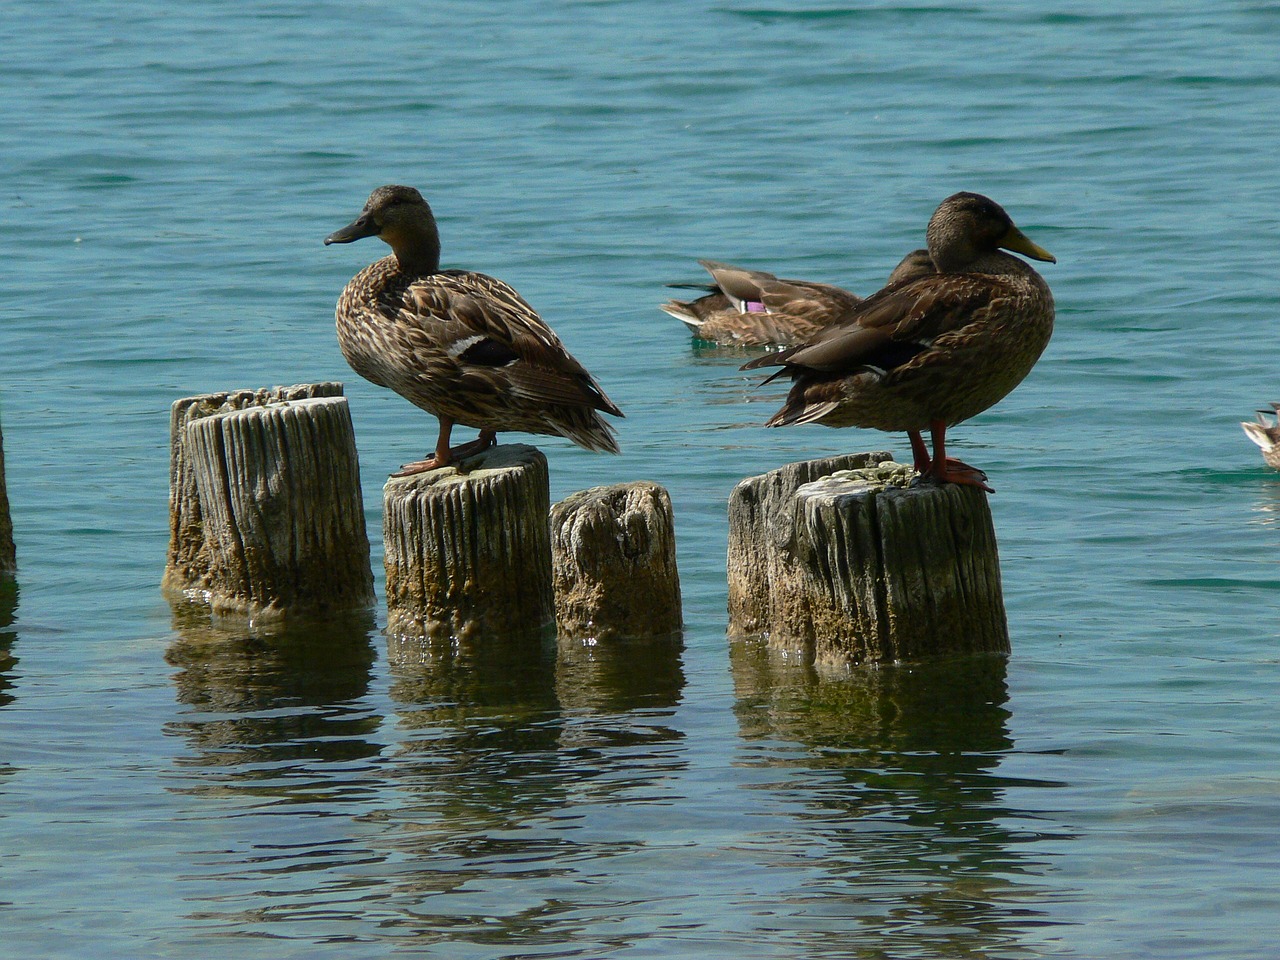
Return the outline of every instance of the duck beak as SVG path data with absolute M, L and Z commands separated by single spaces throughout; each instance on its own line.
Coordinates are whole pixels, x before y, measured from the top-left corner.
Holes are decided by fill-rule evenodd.
M 1056 258 L 1046 250 L 1033 242 L 1015 226 L 1011 226 L 999 242 L 998 246 L 1004 249 L 1021 254 L 1035 260 L 1056 263 Z
M 380 232 L 380 228 L 371 216 L 363 214 L 350 224 L 331 234 L 323 240 L 325 245 L 336 243 L 348 243 L 360 239 L 376 235 Z

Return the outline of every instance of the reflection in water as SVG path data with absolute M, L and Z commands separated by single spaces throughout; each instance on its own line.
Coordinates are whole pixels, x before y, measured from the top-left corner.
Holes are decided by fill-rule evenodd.
M 179 702 L 192 708 L 186 716 L 169 724 L 165 732 L 185 738 L 194 749 L 194 756 L 177 763 L 222 768 L 227 779 L 215 785 L 203 779 L 190 790 L 226 790 L 232 780 L 237 788 L 288 800 L 300 786 L 299 777 L 307 784 L 298 799 L 316 800 L 316 789 L 341 794 L 346 787 L 339 778 L 325 785 L 318 773 L 322 766 L 376 756 L 380 748 L 370 740 L 380 720 L 359 703 L 368 692 L 375 655 L 371 640 L 375 623 L 368 613 L 320 622 L 231 631 L 213 625 L 199 607 L 184 605 L 175 610 L 176 639 L 166 651 L 166 660 L 180 670 L 174 677 Z
M 549 637 L 540 645 L 494 638 L 462 646 L 422 647 L 415 657 L 397 649 L 391 695 L 398 704 L 403 736 L 394 772 L 405 798 L 387 817 L 394 829 L 388 838 L 398 856 L 411 860 L 400 885 L 403 933 L 419 941 L 532 944 L 570 941 L 579 934 L 582 912 L 608 902 L 613 894 L 599 884 L 605 861 L 634 854 L 643 847 L 648 807 L 671 799 L 665 780 L 682 766 L 677 733 L 668 726 L 683 683 L 677 641 L 558 648 Z M 631 834 L 595 833 L 585 808 L 607 804 Z
M 9 691 L 13 685 L 13 669 L 19 661 L 11 650 L 17 638 L 17 631 L 10 629 L 14 621 L 18 603 L 19 591 L 17 583 L 5 576 L 0 576 L 0 708 L 12 702 L 14 698 Z
M 181 700 L 199 711 L 170 726 L 198 750 L 183 768 L 183 792 L 199 798 L 206 817 L 227 823 L 237 841 L 194 851 L 187 878 L 201 907 L 188 918 L 225 934 L 322 943 L 327 937 L 421 951 L 439 943 L 474 956 L 492 956 L 491 944 L 518 951 L 571 942 L 622 902 L 611 871 L 646 857 L 669 812 L 684 757 L 671 720 L 683 686 L 679 640 L 559 650 L 550 635 L 532 642 L 492 638 L 464 643 L 392 640 L 389 646 L 390 697 L 396 714 L 380 723 L 355 708 L 368 682 L 367 638 L 356 630 L 347 636 L 205 637 L 188 629 L 170 650 Z M 375 724 L 383 746 L 370 744 Z
M 1280 483 L 1269 480 L 1259 486 L 1254 502 L 1253 511 L 1255 515 L 1252 522 L 1265 526 L 1271 526 L 1280 524 Z
M 1047 826 L 1003 804 L 1006 787 L 1038 785 L 999 776 L 1000 758 L 1013 747 L 1007 729 L 1005 659 L 985 656 L 862 671 L 831 680 L 785 660 L 761 642 L 734 642 L 731 651 L 738 715 L 750 765 L 779 773 L 762 787 L 799 806 L 802 832 L 791 841 L 769 845 L 770 866 L 812 866 L 815 875 L 788 900 L 792 907 L 840 926 L 861 924 L 889 956 L 904 948 L 919 957 L 978 957 L 1018 955 L 1020 933 L 1047 922 L 1034 905 L 1050 896 L 1048 889 L 1030 878 L 1045 871 L 1045 864 L 1019 852 L 1019 845 L 1044 839 Z M 807 956 L 845 955 L 827 938 L 804 939 Z
M 174 676 L 178 699 L 188 710 L 166 726 L 166 733 L 186 739 L 193 755 L 177 759 L 173 791 L 199 801 L 185 816 L 194 848 L 183 851 L 189 859 L 184 899 L 201 904 L 187 919 L 228 931 L 310 939 L 316 916 L 337 924 L 360 918 L 359 888 L 375 882 L 351 876 L 378 858 L 350 834 L 351 816 L 376 793 L 375 769 L 382 747 L 376 738 L 382 719 L 366 704 L 375 658 L 373 617 L 369 614 L 236 632 L 214 627 L 200 608 L 183 605 L 175 613 L 178 637 L 166 651 L 166 659 L 180 670 Z M 351 888 L 335 895 L 334 882 Z
M 678 633 L 669 637 L 621 639 L 608 643 L 563 638 L 559 640 L 556 674 L 556 686 L 559 699 L 567 710 L 622 711 L 636 709 L 674 707 L 678 702 L 685 682 L 680 657 L 683 641 Z
M 12 652 L 12 647 L 17 638 L 17 633 L 10 628 L 14 621 L 18 602 L 18 587 L 15 581 L 0 575 L 0 709 L 11 703 L 16 699 L 9 691 L 13 687 L 14 668 L 18 661 Z M 16 768 L 0 757 L 0 778 L 4 778 L 14 773 Z

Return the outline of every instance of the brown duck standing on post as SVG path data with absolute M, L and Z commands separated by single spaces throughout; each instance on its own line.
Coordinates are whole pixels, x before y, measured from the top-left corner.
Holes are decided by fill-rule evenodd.
M 509 284 L 481 273 L 440 269 L 440 240 L 433 213 L 421 194 L 411 186 L 389 185 L 374 190 L 357 220 L 325 238 L 325 245 L 376 236 L 391 246 L 393 253 L 366 267 L 347 284 L 337 304 L 336 317 L 339 345 L 351 368 L 369 381 L 392 390 L 439 419 L 440 428 L 433 456 L 404 466 L 392 476 L 407 476 L 440 467 L 493 446 L 500 430 L 563 436 L 592 451 L 619 452 L 613 430 L 598 412 L 624 416 L 534 310 Z M 451 449 L 450 434 L 455 423 L 481 430 L 478 439 Z
M 1040 261 L 1056 262 L 1053 256 L 1026 237 L 997 203 L 979 194 L 962 192 L 945 199 L 930 219 L 926 233 L 928 251 L 936 273 L 886 287 L 853 308 L 841 322 L 823 330 L 803 345 L 748 362 L 742 370 L 775 365 L 783 368 L 768 379 L 789 374 L 794 382 L 784 406 L 765 425 L 773 427 L 813 422 L 833 427 L 854 426 L 909 433 L 916 471 L 937 481 L 973 485 L 990 492 L 984 472 L 946 456 L 945 429 L 980 413 L 1002 399 L 1028 374 L 1051 338 L 1054 316 L 1053 298 L 1043 278 L 1024 261 L 1001 251 L 1010 250 Z M 934 450 L 931 458 L 921 435 L 928 428 Z

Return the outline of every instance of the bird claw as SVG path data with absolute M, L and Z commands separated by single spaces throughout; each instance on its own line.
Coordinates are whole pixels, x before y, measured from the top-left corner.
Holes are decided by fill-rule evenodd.
M 399 478 L 411 476 L 439 468 L 443 464 L 440 464 L 435 456 L 421 461 L 417 461 L 402 465 L 399 470 L 389 475 L 393 478 Z
M 995 493 L 994 489 L 985 483 L 988 478 L 984 471 L 948 456 L 944 462 L 943 469 L 939 472 L 936 461 L 930 464 L 927 470 L 921 471 L 913 483 L 917 483 L 930 480 L 939 484 L 953 483 L 959 485 L 974 486 L 988 493 Z

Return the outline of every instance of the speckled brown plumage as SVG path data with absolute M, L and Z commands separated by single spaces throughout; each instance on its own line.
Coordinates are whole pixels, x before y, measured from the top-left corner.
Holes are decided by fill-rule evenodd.
M 698 340 L 738 346 L 788 346 L 805 342 L 826 327 L 846 316 L 862 300 L 858 296 L 837 286 L 817 282 L 779 278 L 770 273 L 745 269 L 709 260 L 698 261 L 711 275 L 713 283 L 704 287 L 710 293 L 693 301 L 672 299 L 661 305 L 663 311 L 684 323 Z M 914 251 L 901 262 L 890 276 L 890 283 L 933 270 L 925 251 Z
M 944 438 L 946 428 L 978 414 L 1003 398 L 1028 374 L 1050 339 L 1054 317 L 1053 298 L 1045 281 L 1027 263 L 997 249 L 1001 247 L 1052 262 L 1052 256 L 1026 238 L 999 205 L 980 195 L 960 192 L 942 202 L 927 229 L 928 251 L 938 273 L 890 285 L 852 309 L 840 323 L 825 329 L 804 345 L 747 363 L 743 369 L 777 365 L 795 381 L 784 406 L 766 424 L 772 427 L 814 422 L 834 427 L 857 426 L 910 433 L 917 468 L 940 480 L 981 484 L 980 472 L 945 457 Z M 934 434 L 934 457 L 929 458 L 919 434 L 927 428 Z
M 527 302 L 505 282 L 476 272 L 439 269 L 439 240 L 433 215 L 416 189 L 391 185 L 374 191 L 358 220 L 327 238 L 325 243 L 341 243 L 377 235 L 393 246 L 393 254 L 366 267 L 349 282 L 339 298 L 336 313 L 338 340 L 344 356 L 357 373 L 374 383 L 393 390 L 441 420 L 441 429 L 434 457 L 405 467 L 402 474 L 433 468 L 491 444 L 497 432 L 514 431 L 563 436 L 590 450 L 618 452 L 612 429 L 599 414 L 623 415 Z M 481 430 L 479 441 L 450 450 L 448 433 L 455 422 Z
M 1255 422 L 1242 422 L 1241 425 L 1246 435 L 1261 449 L 1265 463 L 1273 468 L 1280 469 L 1280 403 L 1272 402 L 1272 411 L 1257 411 Z M 1267 413 L 1277 414 L 1276 419 L 1268 419 Z

